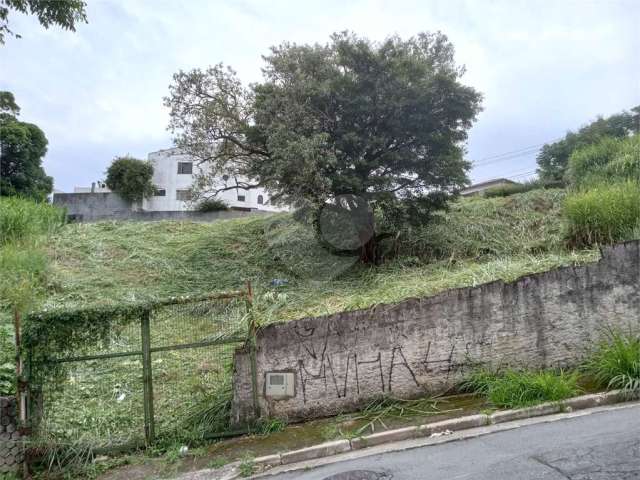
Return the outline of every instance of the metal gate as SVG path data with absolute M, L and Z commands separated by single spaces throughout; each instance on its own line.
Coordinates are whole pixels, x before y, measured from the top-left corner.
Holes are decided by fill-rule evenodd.
M 251 310 L 251 288 L 249 284 L 246 290 L 191 298 L 185 297 L 156 302 L 143 309 L 136 319 L 110 333 L 108 341 L 86 347 L 77 355 L 46 360 L 61 367 L 56 375 L 41 375 L 44 365 L 30 364 L 30 392 L 29 419 L 35 438 L 46 442 L 79 443 L 104 448 L 153 443 L 156 438 L 203 438 L 229 430 L 233 353 L 246 342 L 255 346 L 255 325 Z

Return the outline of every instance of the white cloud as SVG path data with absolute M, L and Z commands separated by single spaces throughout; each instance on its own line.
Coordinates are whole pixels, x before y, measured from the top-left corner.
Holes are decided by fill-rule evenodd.
M 223 62 L 232 65 L 246 82 L 259 80 L 263 56 L 270 46 L 286 40 L 299 43 L 326 41 L 331 32 L 348 29 L 379 41 L 392 33 L 407 37 L 424 30 L 443 30 L 456 45 L 458 61 L 467 65 L 466 82 L 485 93 L 484 111 L 471 133 L 469 146 L 470 158 L 480 158 L 553 139 L 599 114 L 608 114 L 640 103 L 640 29 L 640 3 L 631 0 L 579 1 L 395 1 L 373 0 L 306 2 L 284 1 L 255 1 L 91 0 L 88 8 L 89 24 L 80 26 L 76 33 L 41 28 L 33 18 L 12 14 L 12 25 L 24 38 L 10 39 L 0 50 L 0 88 L 13 91 L 23 109 L 23 118 L 42 126 L 51 144 L 44 166 L 55 176 L 57 187 L 65 189 L 97 179 L 113 156 L 124 153 L 145 156 L 148 151 L 168 146 L 167 113 L 161 103 L 174 71 Z M 479 179 L 534 167 L 533 156 L 476 170 L 473 177 Z

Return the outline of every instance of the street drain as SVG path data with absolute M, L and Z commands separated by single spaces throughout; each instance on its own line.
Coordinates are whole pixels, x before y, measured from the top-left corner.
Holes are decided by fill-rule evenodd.
M 327 477 L 322 480 L 391 480 L 393 476 L 389 474 L 371 471 L 357 470 L 352 471 L 344 472 Z

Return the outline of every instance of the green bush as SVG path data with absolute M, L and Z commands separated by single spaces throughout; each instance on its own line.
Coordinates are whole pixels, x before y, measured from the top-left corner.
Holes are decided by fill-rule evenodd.
M 582 246 L 611 243 L 630 238 L 640 222 L 640 184 L 634 181 L 626 181 L 614 184 L 600 184 L 588 190 L 575 192 L 567 197 L 565 201 L 564 209 L 569 225 L 568 237 L 571 244 L 577 246 Z
M 623 180 L 640 180 L 640 134 L 625 138 L 618 138 L 604 137 L 597 143 L 583 147 L 575 151 L 570 157 L 566 177 L 570 184 L 576 187 L 586 187 L 596 185 L 600 183 Z
M 519 408 L 550 401 L 559 401 L 575 395 L 581 391 L 577 383 L 579 377 L 577 372 L 572 373 L 547 371 L 533 372 L 529 371 L 509 370 L 499 373 L 495 373 L 485 370 L 478 370 L 462 383 L 463 390 L 469 391 L 485 397 L 494 406 L 500 408 Z
M 201 212 L 205 212 L 224 211 L 229 210 L 228 205 L 223 200 L 215 198 L 209 198 L 202 201 L 197 205 L 196 210 Z
M 539 179 L 535 179 L 520 183 L 508 184 L 506 185 L 493 187 L 484 191 L 483 195 L 485 198 L 502 197 L 507 197 L 515 194 L 528 192 L 532 190 L 540 189 L 561 188 L 564 186 L 563 182 L 546 182 Z
M 620 389 L 636 394 L 640 394 L 640 333 L 624 333 L 617 331 L 609 331 L 603 340 L 598 344 L 585 363 L 584 368 L 585 372 L 593 377 L 599 386 L 607 388 Z
M 0 197 L 0 247 L 8 243 L 14 243 L 32 239 L 42 235 L 49 235 L 65 223 L 65 211 L 45 203 L 39 203 L 29 200 L 16 197 Z

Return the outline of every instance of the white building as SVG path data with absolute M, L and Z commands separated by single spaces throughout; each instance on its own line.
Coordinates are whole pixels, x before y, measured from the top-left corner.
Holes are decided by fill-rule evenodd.
M 156 188 L 156 193 L 151 197 L 142 201 L 141 211 L 181 211 L 192 210 L 197 207 L 191 200 L 191 190 L 196 174 L 201 173 L 202 169 L 194 158 L 181 152 L 176 148 L 171 148 L 149 153 L 147 158 L 153 166 L 154 171 L 152 180 Z M 269 193 L 261 188 L 248 189 L 234 188 L 220 193 L 215 197 L 225 202 L 230 209 L 257 210 L 274 212 L 289 211 L 287 207 L 272 206 Z M 74 187 L 74 193 L 105 193 L 110 191 L 102 182 L 98 182 L 89 187 Z M 221 185 L 235 186 L 235 179 L 224 176 L 219 180 Z
M 194 175 L 202 172 L 201 168 L 193 158 L 180 152 L 177 148 L 171 148 L 150 153 L 147 158 L 152 164 L 154 169 L 153 182 L 156 187 L 156 195 L 144 200 L 142 207 L 144 211 L 181 211 L 193 208 L 193 204 L 190 200 L 190 193 L 194 180 Z M 216 197 L 226 203 L 230 208 L 272 211 L 285 211 L 289 209 L 271 205 L 269 192 L 261 188 L 249 189 L 235 188 L 219 193 Z M 235 185 L 235 180 L 224 175 L 219 183 L 231 186 Z

